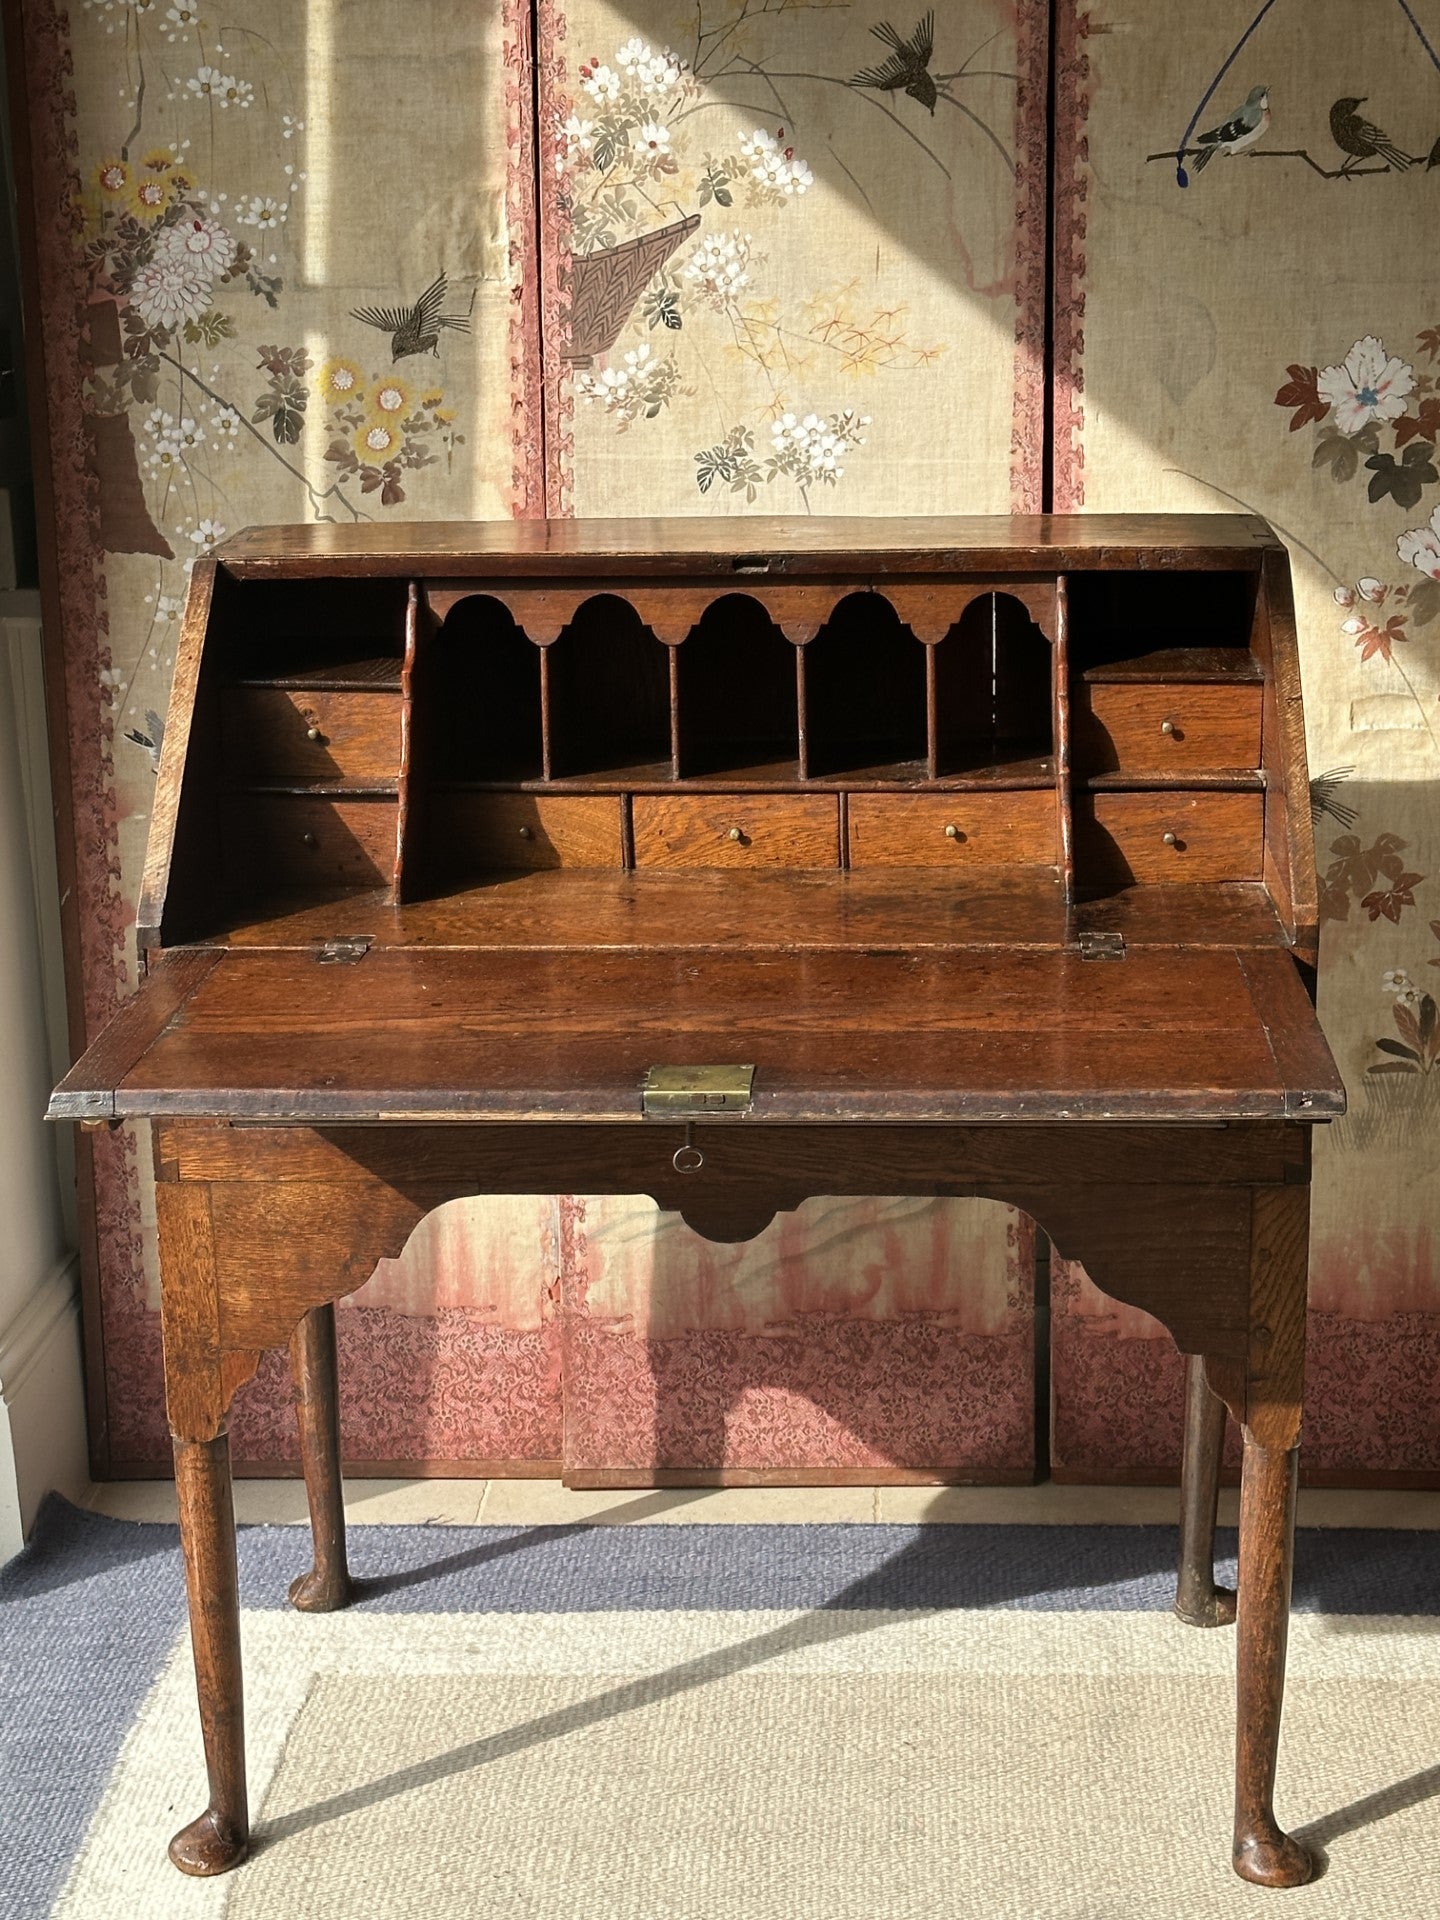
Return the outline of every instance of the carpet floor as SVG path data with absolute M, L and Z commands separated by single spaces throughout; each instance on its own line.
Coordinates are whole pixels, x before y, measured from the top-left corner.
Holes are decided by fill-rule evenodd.
M 375 1527 L 351 1531 L 359 1603 L 341 1616 L 300 1617 L 282 1604 L 307 1542 L 294 1527 L 244 1528 L 240 1545 L 254 1854 L 239 1872 L 208 1883 L 185 1880 L 164 1859 L 168 1835 L 203 1806 L 203 1773 L 174 1528 L 104 1519 L 52 1501 L 27 1552 L 0 1576 L 0 1916 L 114 1920 L 353 1920 L 484 1915 L 492 1920 L 1060 1920 L 1204 1919 L 1248 1912 L 1355 1919 L 1440 1912 L 1440 1535 L 1423 1532 L 1301 1531 L 1277 1811 L 1322 1857 L 1321 1877 L 1288 1895 L 1246 1887 L 1228 1869 L 1234 1633 L 1186 1630 L 1168 1613 L 1176 1535 L 1167 1527 L 786 1525 L 487 1528 Z

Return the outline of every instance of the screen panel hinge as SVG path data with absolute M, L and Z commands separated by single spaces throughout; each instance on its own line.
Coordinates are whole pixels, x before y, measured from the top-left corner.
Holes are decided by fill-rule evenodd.
M 1096 931 L 1081 931 L 1078 936 L 1079 956 L 1085 960 L 1123 960 L 1126 956 L 1124 936 L 1116 932 Z
M 747 1113 L 751 1105 L 755 1069 L 753 1065 L 653 1066 L 647 1070 L 642 1089 L 643 1113 L 648 1117 L 710 1118 Z

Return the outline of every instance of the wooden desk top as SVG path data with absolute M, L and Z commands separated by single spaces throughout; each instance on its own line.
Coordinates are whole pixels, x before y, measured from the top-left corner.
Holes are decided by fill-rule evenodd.
M 304 524 L 245 529 L 216 550 L 221 567 L 239 578 L 428 575 L 511 577 L 707 575 L 734 571 L 736 559 L 770 559 L 773 571 L 794 577 L 900 571 L 910 574 L 1146 566 L 1256 568 L 1263 552 L 1280 546 L 1265 520 L 1245 515 L 1045 515 L 1026 516 L 812 517 L 747 515 L 727 518 L 537 520 L 517 522 Z

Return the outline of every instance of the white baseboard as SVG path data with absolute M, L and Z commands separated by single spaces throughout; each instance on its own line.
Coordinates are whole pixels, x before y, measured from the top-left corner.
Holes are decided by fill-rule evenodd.
M 88 1463 L 77 1291 L 79 1259 L 73 1254 L 47 1274 L 9 1325 L 0 1329 L 0 1564 L 19 1551 L 44 1496 L 53 1489 L 78 1502 L 88 1489 Z

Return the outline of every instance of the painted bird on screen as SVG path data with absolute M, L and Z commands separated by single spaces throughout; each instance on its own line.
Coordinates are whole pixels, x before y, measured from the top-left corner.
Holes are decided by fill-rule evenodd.
M 392 336 L 392 361 L 423 353 L 438 354 L 440 331 L 446 328 L 461 332 L 470 331 L 469 312 L 473 310 L 474 294 L 472 290 L 470 307 L 464 315 L 442 313 L 447 291 L 446 274 L 442 271 L 411 308 L 387 308 L 368 306 L 352 310 L 353 317 Z
M 907 42 L 890 22 L 879 22 L 870 28 L 873 36 L 892 49 L 890 58 L 879 66 L 861 70 L 849 81 L 852 86 L 890 92 L 902 90 L 934 114 L 938 98 L 936 82 L 929 71 L 934 45 L 934 12 L 933 7 L 917 24 Z
M 1383 129 L 1360 116 L 1356 110 L 1369 96 L 1337 99 L 1330 109 L 1329 120 L 1331 133 L 1336 144 L 1347 157 L 1341 170 L 1349 172 L 1354 162 L 1380 158 L 1395 172 L 1404 172 L 1412 163 L 1412 157 L 1401 152 Z
M 1233 155 L 1244 151 L 1258 142 L 1268 130 L 1271 122 L 1268 87 L 1262 85 L 1252 88 L 1245 102 L 1235 114 L 1212 130 L 1196 135 L 1195 174 L 1201 172 L 1218 153 Z

